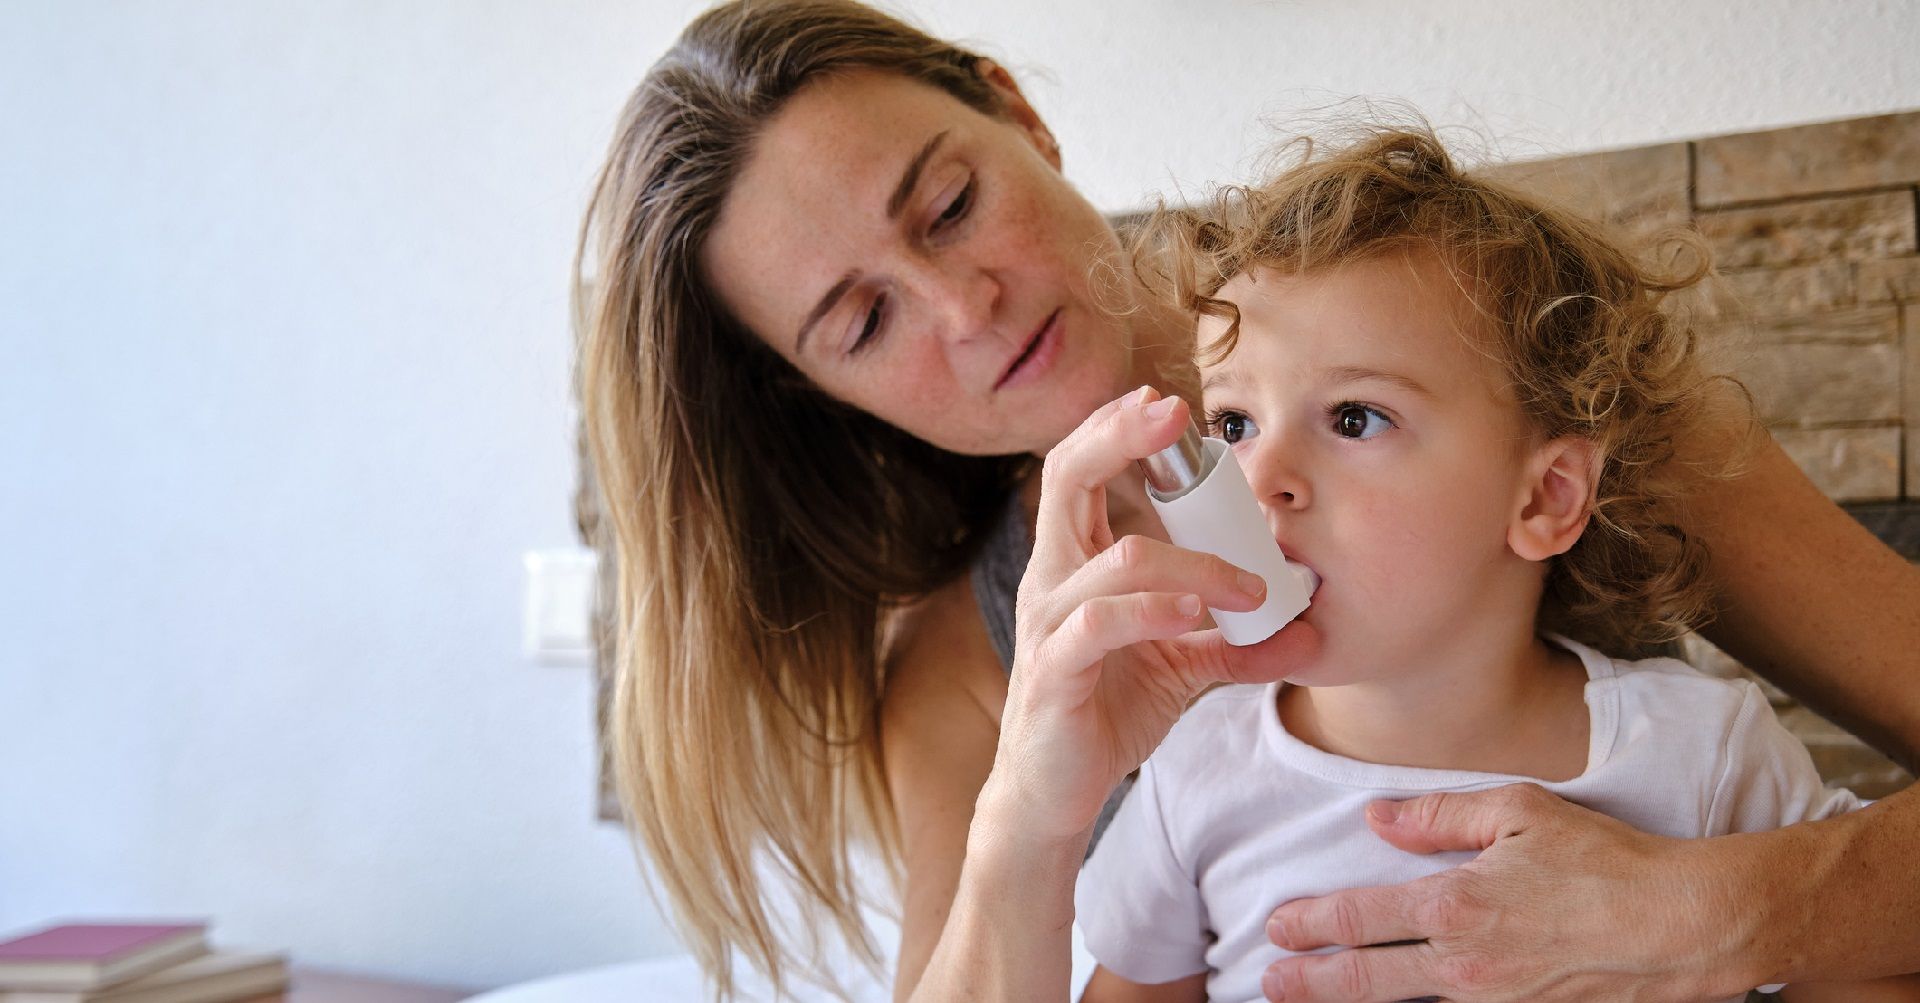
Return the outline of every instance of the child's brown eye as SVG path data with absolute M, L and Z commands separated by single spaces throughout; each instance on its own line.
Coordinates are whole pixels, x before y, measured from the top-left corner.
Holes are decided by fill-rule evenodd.
M 1393 421 L 1377 409 L 1356 403 L 1341 403 L 1329 409 L 1333 419 L 1333 430 L 1340 436 L 1355 439 L 1369 439 L 1394 426 Z
M 1221 439 L 1230 444 L 1234 444 L 1257 433 L 1257 429 L 1246 415 L 1236 412 L 1227 412 L 1218 417 L 1216 423 Z

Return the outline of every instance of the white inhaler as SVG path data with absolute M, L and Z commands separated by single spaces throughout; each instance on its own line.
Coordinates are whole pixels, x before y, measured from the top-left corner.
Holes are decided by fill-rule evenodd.
M 1261 606 L 1250 612 L 1209 610 L 1226 641 L 1239 647 L 1266 640 L 1306 609 L 1320 581 L 1312 569 L 1286 559 L 1271 533 L 1248 482 L 1228 444 L 1219 438 L 1203 438 L 1191 425 L 1177 443 L 1139 462 L 1146 475 L 1149 497 L 1173 543 L 1185 549 L 1211 554 L 1264 578 L 1268 595 Z

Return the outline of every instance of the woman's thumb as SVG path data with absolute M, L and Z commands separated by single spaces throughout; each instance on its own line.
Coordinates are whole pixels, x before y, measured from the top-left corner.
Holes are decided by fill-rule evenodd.
M 1377 835 L 1404 851 L 1423 854 L 1447 850 L 1485 850 L 1498 840 L 1517 834 L 1541 822 L 1559 800 L 1535 784 L 1515 784 L 1494 789 L 1467 793 L 1446 792 L 1431 794 L 1401 802 L 1373 801 L 1367 808 L 1367 823 Z

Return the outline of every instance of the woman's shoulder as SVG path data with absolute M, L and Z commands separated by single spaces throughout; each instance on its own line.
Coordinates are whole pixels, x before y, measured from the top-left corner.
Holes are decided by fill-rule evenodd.
M 964 574 L 899 610 L 890 617 L 882 645 L 883 684 L 881 712 L 884 721 L 910 722 L 924 714 L 951 713 L 971 703 L 997 724 L 1005 698 L 1007 678 L 992 645 L 974 591 Z

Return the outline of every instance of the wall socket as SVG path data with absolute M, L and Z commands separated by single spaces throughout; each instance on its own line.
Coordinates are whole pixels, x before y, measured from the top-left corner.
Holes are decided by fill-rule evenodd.
M 522 647 L 524 656 L 537 664 L 564 666 L 588 666 L 593 659 L 592 620 L 597 579 L 597 556 L 591 549 L 576 547 L 525 551 L 523 558 L 526 573 Z

